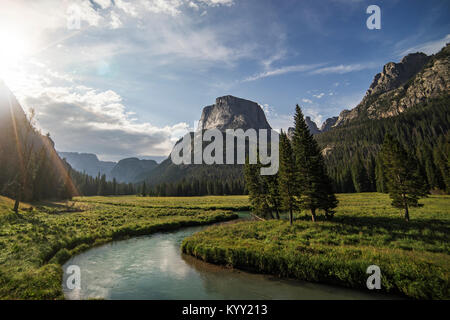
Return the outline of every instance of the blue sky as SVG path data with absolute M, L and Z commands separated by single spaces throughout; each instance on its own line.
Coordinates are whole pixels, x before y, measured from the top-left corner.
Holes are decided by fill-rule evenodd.
M 353 108 L 362 98 L 376 73 L 380 72 L 384 64 L 391 61 L 398 62 L 406 53 L 420 51 L 433 54 L 450 40 L 450 2 L 446 0 L 417 1 L 407 0 L 374 1 L 354 0 L 304 1 L 284 0 L 275 1 L 261 0 L 94 0 L 64 1 L 42 0 L 35 4 L 5 0 L 0 11 L 0 31 L 7 31 L 9 38 L 13 33 L 16 52 L 5 56 L 15 58 L 14 62 L 0 64 L 0 74 L 25 106 L 36 109 L 38 127 L 53 136 L 58 150 L 98 153 L 101 159 L 116 160 L 127 156 L 168 155 L 175 140 L 198 121 L 203 107 L 214 103 L 216 97 L 229 94 L 256 101 L 264 107 L 269 121 L 274 128 L 285 128 L 290 125 L 295 104 L 299 104 L 318 124 L 345 109 Z M 371 3 L 381 7 L 381 30 L 369 30 L 366 26 L 366 9 Z M 75 15 L 79 19 L 81 29 L 68 28 L 67 21 Z

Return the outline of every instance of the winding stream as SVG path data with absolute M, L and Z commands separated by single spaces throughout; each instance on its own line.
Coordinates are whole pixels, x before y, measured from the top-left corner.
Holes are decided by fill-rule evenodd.
M 183 239 L 207 227 L 207 226 L 185 228 L 177 231 L 160 233 L 114 242 L 92 249 L 73 257 L 62 267 L 65 271 L 69 265 L 76 265 L 80 267 L 81 275 L 81 289 L 70 290 L 66 286 L 67 275 L 64 274 L 62 285 L 66 299 L 88 299 L 92 298 L 111 299 L 381 299 L 392 298 L 380 294 L 294 280 L 287 280 L 265 275 L 254 274 L 236 270 L 232 270 L 206 263 L 180 253 L 180 246 Z

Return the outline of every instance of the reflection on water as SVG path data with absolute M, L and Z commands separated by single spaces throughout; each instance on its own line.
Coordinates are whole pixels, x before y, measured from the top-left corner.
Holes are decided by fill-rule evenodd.
M 235 270 L 231 270 L 205 263 L 188 256 L 181 255 L 180 248 L 182 239 L 206 227 L 193 227 L 174 232 L 163 233 L 110 243 L 87 251 L 70 259 L 63 267 L 63 271 L 70 265 L 78 265 L 81 270 L 81 290 L 70 290 L 65 286 L 67 274 L 63 279 L 63 289 L 67 299 L 84 299 L 93 298 L 116 299 L 370 299 L 387 297 L 370 292 L 362 292 L 348 289 L 291 280 L 284 280 L 264 275 L 252 274 Z

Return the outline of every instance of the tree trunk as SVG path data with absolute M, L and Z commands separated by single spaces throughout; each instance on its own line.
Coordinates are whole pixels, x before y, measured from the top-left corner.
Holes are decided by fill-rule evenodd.
M 18 213 L 19 205 L 20 203 L 19 198 L 16 198 L 14 206 L 14 209 L 13 209 L 15 213 Z
M 408 206 L 406 202 L 405 204 L 405 218 L 406 222 L 409 222 L 410 221 L 409 212 Z
M 406 222 L 409 222 L 410 219 L 409 215 L 408 202 L 407 204 L 406 196 L 403 194 L 402 196 L 404 204 L 405 212 L 405 218 Z
M 276 213 L 276 219 L 279 220 L 280 218 L 278 207 L 277 206 Z
M 316 217 L 315 210 L 317 209 L 313 208 L 311 209 L 312 221 L 315 222 L 316 222 Z
M 290 221 L 290 224 L 292 227 L 293 223 L 293 212 L 291 207 L 290 209 L 289 217 Z

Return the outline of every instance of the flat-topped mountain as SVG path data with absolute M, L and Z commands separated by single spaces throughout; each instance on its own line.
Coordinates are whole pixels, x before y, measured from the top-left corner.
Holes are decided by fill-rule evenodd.
M 218 129 L 223 132 L 229 129 L 243 129 L 244 131 L 250 129 L 266 129 L 270 130 L 271 128 L 260 105 L 255 102 L 228 95 L 222 97 L 218 97 L 215 104 L 204 107 L 201 116 L 198 127 L 199 130 Z M 184 179 L 202 179 L 205 181 L 222 181 L 229 178 L 230 183 L 237 183 L 243 186 L 243 178 L 242 165 L 197 165 L 193 164 L 189 165 L 174 165 L 169 157 L 147 175 L 142 178 L 151 185 L 156 185 L 161 183 L 174 182 L 180 181 Z
M 271 128 L 261 107 L 255 102 L 228 95 L 216 98 L 216 103 L 212 105 L 204 107 L 199 123 L 198 128 L 203 130 L 215 128 L 224 131 L 227 129 L 236 129 L 240 128 L 244 130 L 252 128 L 256 130 L 261 129 L 271 129 Z

